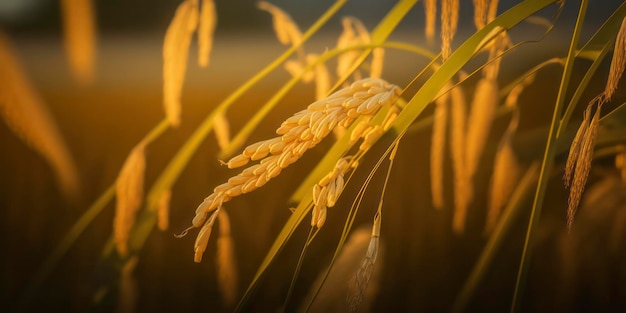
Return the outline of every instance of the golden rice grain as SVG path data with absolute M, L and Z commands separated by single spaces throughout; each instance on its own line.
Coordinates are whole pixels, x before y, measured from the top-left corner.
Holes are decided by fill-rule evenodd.
M 194 262 L 198 263 L 201 262 L 203 254 L 206 249 L 212 230 L 214 224 L 217 216 L 218 216 L 221 208 L 217 208 L 216 210 L 212 212 L 210 216 L 203 225 L 199 232 L 194 245 Z
M 169 228 L 169 214 L 170 208 L 171 190 L 167 189 L 167 190 L 163 191 L 160 196 L 157 205 L 157 225 L 160 230 L 164 231 Z
M 210 213 L 220 208 L 224 202 L 230 201 L 232 197 L 252 191 L 263 186 L 266 182 L 280 174 L 281 170 L 295 162 L 309 149 L 313 147 L 329 134 L 336 125 L 348 126 L 356 118 L 350 117 L 349 111 L 361 108 L 364 115 L 374 115 L 381 106 L 387 106 L 394 102 L 401 92 L 400 88 L 381 79 L 370 78 L 354 82 L 349 86 L 337 91 L 326 98 L 310 104 L 304 112 L 300 111 L 290 118 L 283 122 L 276 132 L 280 136 L 268 142 L 283 141 L 284 146 L 273 154 L 270 148 L 267 155 L 265 149 L 265 141 L 248 146 L 243 153 L 234 157 L 227 162 L 229 167 L 247 163 L 257 150 L 262 150 L 263 158 L 259 164 L 255 164 L 247 168 L 226 183 L 218 186 L 213 191 L 197 208 L 190 229 L 206 225 L 205 221 Z M 375 90 L 379 93 L 372 93 L 370 98 L 351 98 L 355 92 Z M 204 249 L 196 249 L 196 260 L 199 260 Z M 206 244 L 204 236 L 198 236 L 203 238 L 197 241 Z M 204 246 L 199 243 L 195 246 Z M 359 100 L 354 104 L 355 99 Z M 303 121 L 301 126 L 299 121 Z
M 221 112 L 215 114 L 213 121 L 214 129 L 215 134 L 217 143 L 220 149 L 224 149 L 230 145 L 230 126 L 228 120 L 225 115 Z
M 187 64 L 188 53 L 193 33 L 196 29 L 198 22 L 198 7 L 197 0 L 186 0 L 179 5 L 165 35 L 163 47 L 163 71 L 164 93 L 164 107 L 166 116 L 171 125 L 175 127 L 180 124 L 181 104 L 181 94 L 184 81 Z
M 425 0 L 424 2 L 426 27 L 425 28 L 425 36 L 429 42 L 432 42 L 434 39 L 436 24 L 437 4 L 437 0 Z
M 328 207 L 334 207 L 344 187 L 344 176 L 350 167 L 352 156 L 345 156 L 347 157 L 340 158 L 331 172 L 324 176 L 318 183 L 313 186 L 312 195 L 313 204 L 311 226 L 314 227 L 320 228 L 324 225 L 327 213 L 326 212 Z
M 435 99 L 435 109 L 433 117 L 433 128 L 431 138 L 430 165 L 431 193 L 433 206 L 437 209 L 443 208 L 444 204 L 444 183 L 443 179 L 444 175 L 444 164 L 445 144 L 446 130 L 448 122 L 449 108 L 449 93 L 441 94 Z M 447 90 L 450 88 L 450 84 L 445 84 L 442 90 Z
M 202 67 L 208 67 L 213 44 L 215 30 L 217 23 L 217 15 L 214 2 L 213 0 L 202 0 L 202 3 L 199 17 L 198 34 L 198 44 L 199 48 L 198 57 L 198 64 Z
M 231 236 L 229 216 L 224 210 L 220 210 L 218 215 L 219 223 L 219 236 L 217 240 L 217 257 L 216 261 L 217 267 L 217 277 L 218 283 L 225 307 L 232 307 L 235 303 L 237 294 L 238 282 L 238 277 L 236 259 L 234 251 L 234 247 L 233 240 Z
M 442 0 L 442 9 L 441 18 L 442 28 L 441 32 L 442 46 L 441 52 L 443 61 L 447 60 L 452 51 L 451 47 L 451 43 L 457 30 L 458 18 L 459 4 L 459 0 Z
M 0 31 L 0 82 L 0 115 L 10 130 L 26 144 L 42 157 L 53 170 L 56 181 L 64 195 L 69 199 L 76 200 L 79 193 L 79 175 L 72 157 L 61 134 L 58 129 L 53 117 L 46 108 L 44 102 L 24 73 L 13 47 L 8 37 Z
M 140 141 L 131 151 L 124 163 L 116 181 L 116 209 L 113 223 L 114 233 L 114 240 L 118 253 L 122 256 L 128 255 L 128 243 L 129 235 L 136 218 L 136 214 L 142 203 L 145 166 L 145 143 Z
M 91 0 L 61 0 L 61 9 L 63 17 L 64 37 L 64 43 L 66 52 L 73 75 L 77 79 L 79 83 L 87 84 L 93 81 L 96 47 L 96 25 L 93 5 Z

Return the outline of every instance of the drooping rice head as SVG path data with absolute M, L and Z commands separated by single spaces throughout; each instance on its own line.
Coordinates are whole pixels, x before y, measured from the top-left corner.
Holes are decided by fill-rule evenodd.
M 96 49 L 96 24 L 93 4 L 91 0 L 61 0 L 61 9 L 64 32 L 64 44 L 71 71 L 77 81 L 82 84 L 87 84 L 92 82 L 94 78 L 95 59 Z
M 166 116 L 171 125 L 176 127 L 180 124 L 181 106 L 181 96 L 187 65 L 188 54 L 192 36 L 196 29 L 198 24 L 198 7 L 197 0 L 184 0 L 178 7 L 165 35 L 163 47 L 163 60 L 164 108 Z
M 43 100 L 25 74 L 9 39 L 4 33 L 0 32 L 0 82 L 0 115 L 9 128 L 27 145 L 40 155 L 50 166 L 61 191 L 71 201 L 77 200 L 79 193 L 79 174 L 69 150 L 55 122 L 53 117 L 47 109 Z

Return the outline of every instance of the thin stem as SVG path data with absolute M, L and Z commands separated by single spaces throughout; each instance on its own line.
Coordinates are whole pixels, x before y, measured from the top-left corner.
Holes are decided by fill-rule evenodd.
M 566 93 L 572 73 L 578 41 L 582 28 L 588 2 L 588 0 L 582 0 L 570 44 L 568 54 L 566 59 L 555 107 L 551 123 L 547 142 L 541 167 L 538 186 L 536 190 L 527 230 L 514 291 L 513 298 L 511 305 L 511 312 L 516 312 L 520 310 L 522 296 L 531 256 L 530 242 L 534 235 L 533 231 L 538 223 L 547 187 L 549 177 L 549 173 L 553 165 L 557 146 L 556 142 L 557 128 L 559 124 L 562 109 L 565 101 Z

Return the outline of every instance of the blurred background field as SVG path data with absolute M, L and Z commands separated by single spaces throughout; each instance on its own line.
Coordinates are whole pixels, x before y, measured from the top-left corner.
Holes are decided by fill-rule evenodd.
M 82 181 L 79 202 L 70 204 L 61 196 L 48 165 L 0 122 L 0 307 L 12 309 L 21 300 L 34 272 L 80 215 L 115 179 L 129 151 L 162 117 L 162 39 L 178 1 L 101 1 L 97 3 L 98 37 L 95 81 L 89 85 L 77 84 L 71 77 L 63 51 L 58 3 L 50 0 L 4 1 L 0 6 L 1 25 L 14 42 L 23 66 L 53 115 L 75 159 Z M 402 142 L 388 188 L 382 229 L 385 248 L 379 290 L 371 311 L 437 312 L 448 311 L 487 239 L 483 235 L 484 209 L 472 205 L 465 234 L 457 237 L 450 229 L 452 211 L 451 200 L 440 212 L 431 207 L 428 177 L 429 129 L 412 133 Z M 567 193 L 562 186 L 559 172 L 553 174 L 523 304 L 524 312 L 626 311 L 626 273 L 623 242 L 618 242 L 618 248 L 597 248 L 607 243 L 604 235 L 566 237 L 565 216 Z M 193 263 L 193 235 L 178 240 L 172 235 L 186 228 L 198 203 L 233 173 L 218 163 L 215 139 L 209 135 L 174 187 L 169 231 L 154 230 L 141 253 L 136 271 L 138 312 L 229 311 L 222 306 L 215 276 L 214 242 L 210 242 L 205 262 Z M 200 69 L 190 61 L 183 91 L 182 126 L 165 134 L 147 149 L 146 187 L 151 184 L 166 164 L 216 104 L 285 50 L 276 42 L 268 15 L 257 10 L 253 1 L 216 1 L 220 18 L 209 69 Z M 262 189 L 228 203 L 238 264 L 240 292 L 247 286 L 280 228 L 290 213 L 288 200 L 297 185 L 330 146 L 332 139 L 326 139 L 320 146 L 308 152 L 298 163 Z M 115 279 L 98 265 L 98 259 L 111 232 L 114 204 L 110 204 L 85 232 L 39 291 L 28 300 L 28 312 L 55 311 L 114 311 L 115 303 L 98 302 L 98 292 L 92 288 L 100 282 Z M 528 213 L 524 211 L 469 306 L 468 311 L 502 312 L 509 309 Z M 293 310 L 305 296 L 313 280 L 330 259 L 348 209 L 359 187 L 355 183 L 347 189 L 336 207 L 330 209 L 327 225 L 311 246 L 289 310 Z M 257 290 L 251 312 L 277 311 L 283 301 L 308 227 L 301 227 Z M 280 69 L 244 95 L 226 114 L 235 131 L 290 77 Z M 298 84 L 260 126 L 247 142 L 268 138 L 286 117 L 310 104 L 315 96 L 312 85 Z M 557 28 L 538 52 L 531 43 L 504 59 L 503 82 L 550 55 L 565 55 L 567 47 L 560 42 Z M 403 52 L 388 51 L 383 78 L 403 87 L 428 61 Z M 549 123 L 552 108 L 533 106 L 530 100 L 522 109 L 519 146 L 527 147 L 538 127 Z M 369 28 L 375 24 L 395 2 L 353 0 L 341 11 L 361 18 Z M 288 11 L 303 28 L 310 24 L 332 1 L 278 1 L 277 5 Z M 554 96 L 561 68 L 548 67 L 522 97 L 526 99 Z M 418 5 L 412 16 L 393 37 L 438 50 L 438 45 L 427 46 L 422 33 L 422 5 Z M 382 172 L 375 178 L 357 224 L 371 223 L 384 177 Z M 307 46 L 307 51 L 322 52 L 326 46 L 335 44 L 340 25 L 337 18 Z M 594 219 L 581 213 L 580 229 L 604 230 L 616 227 L 611 221 L 622 215 L 609 207 L 606 216 Z M 496 121 L 484 166 L 490 165 L 497 137 L 506 126 L 505 118 Z M 544 143 L 538 140 L 533 149 L 519 150 L 524 167 L 541 155 Z M 588 14 L 601 21 L 621 2 L 607 0 L 606 12 L 596 5 Z M 379 144 L 364 160 L 373 164 L 385 147 Z M 573 273 L 562 273 L 564 258 L 572 256 Z M 605 83 L 599 80 L 582 101 L 588 101 Z M 468 28 L 461 27 L 458 42 L 474 31 L 464 18 Z M 488 176 L 478 177 L 478 189 L 487 190 Z M 21 14 L 11 10 L 10 3 L 25 6 Z M 616 103 L 622 103 L 626 93 L 618 91 Z M 475 203 L 485 203 L 484 193 L 478 193 Z M 527 25 L 530 38 L 541 33 Z M 365 177 L 367 167 L 361 167 L 356 177 Z M 189 60 L 196 60 L 193 47 Z

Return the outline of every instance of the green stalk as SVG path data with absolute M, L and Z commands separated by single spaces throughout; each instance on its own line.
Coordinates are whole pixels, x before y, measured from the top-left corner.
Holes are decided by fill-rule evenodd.
M 557 130 L 561 116 L 561 112 L 565 101 L 566 93 L 572 73 L 578 41 L 582 28 L 588 2 L 587 0 L 583 0 L 579 8 L 579 12 L 570 44 L 568 54 L 566 59 L 558 94 L 551 123 L 539 177 L 539 181 L 534 198 L 522 253 L 521 259 L 511 306 L 511 312 L 515 312 L 520 309 L 522 296 L 531 256 L 530 243 L 533 237 L 533 231 L 536 227 L 538 223 L 547 187 L 550 172 L 554 162 L 556 148 Z

